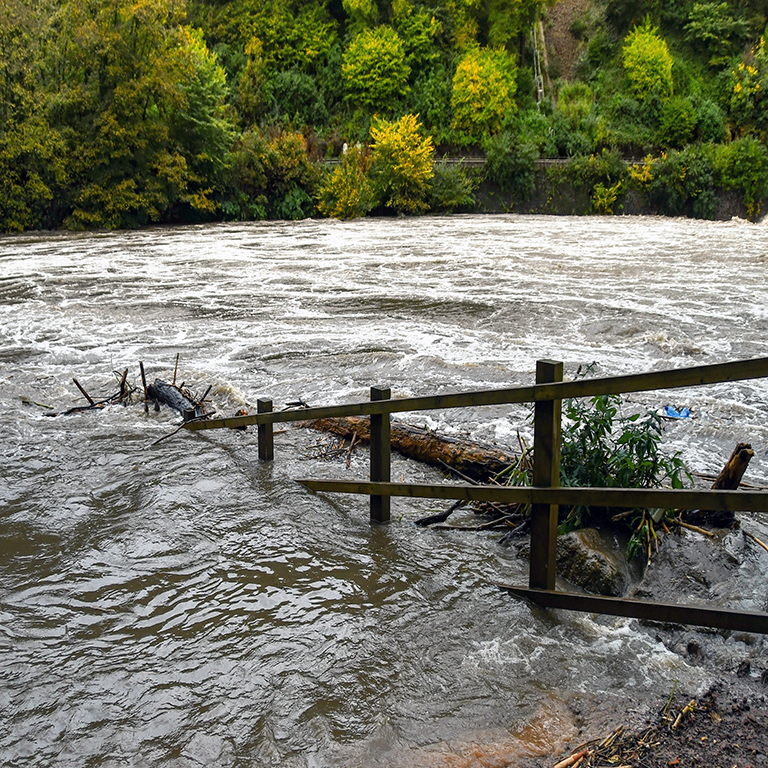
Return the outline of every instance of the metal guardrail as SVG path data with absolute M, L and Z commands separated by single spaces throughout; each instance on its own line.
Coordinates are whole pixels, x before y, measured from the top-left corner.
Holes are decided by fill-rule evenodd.
M 670 389 L 768 377 L 768 358 L 757 359 L 624 376 L 564 382 L 562 362 L 543 360 L 537 363 L 536 384 L 529 386 L 421 397 L 392 399 L 389 388 L 372 387 L 370 401 L 273 413 L 271 400 L 259 399 L 255 415 L 187 422 L 184 426 L 191 431 L 257 425 L 259 458 L 265 461 L 274 459 L 273 430 L 274 423 L 353 415 L 371 415 L 370 482 L 347 482 L 307 479 L 298 480 L 312 491 L 369 495 L 371 521 L 381 523 L 390 520 L 390 498 L 396 496 L 531 504 L 531 536 L 529 586 L 498 584 L 500 588 L 542 606 L 720 628 L 768 634 L 768 614 L 732 611 L 704 606 L 675 605 L 555 591 L 558 509 L 560 505 L 592 505 L 631 508 L 697 508 L 706 510 L 768 512 L 768 491 L 679 490 L 616 488 L 560 488 L 561 401 L 565 398 Z M 427 485 L 390 482 L 390 413 L 527 402 L 534 402 L 534 455 L 531 487 L 508 487 L 484 485 Z

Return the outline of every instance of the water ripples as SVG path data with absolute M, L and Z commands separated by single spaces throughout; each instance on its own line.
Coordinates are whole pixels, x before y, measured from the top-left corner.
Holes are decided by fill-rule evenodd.
M 371 528 L 365 500 L 308 494 L 295 477 L 365 477 L 366 456 L 352 456 L 351 468 L 311 458 L 317 435 L 293 428 L 276 436 L 276 462 L 260 465 L 253 432 L 182 433 L 154 445 L 178 426 L 168 411 L 145 415 L 140 405 L 45 419 L 43 405 L 62 410 L 80 401 L 73 376 L 95 394 L 116 390 L 114 372 L 128 367 L 135 386 L 140 359 L 150 379 L 172 377 L 175 354 L 181 352 L 179 378 L 200 393 L 212 383 L 211 396 L 223 415 L 272 396 L 276 409 L 301 397 L 313 405 L 366 399 L 371 384 L 388 384 L 396 396 L 530 383 L 536 358 L 563 358 L 568 372 L 596 359 L 607 375 L 766 355 L 765 229 L 746 225 L 656 219 L 471 217 L 239 224 L 122 233 L 0 237 L 0 439 L 4 445 L 0 499 L 0 707 L 8 716 L 0 741 L 8 765 L 192 768 L 199 766 L 468 766 L 546 752 L 575 728 L 564 702 L 570 696 L 612 698 L 632 684 L 636 698 L 656 694 L 673 678 L 692 689 L 708 680 L 711 669 L 689 665 L 631 622 L 540 611 L 510 600 L 492 582 L 526 582 L 527 564 L 497 547 L 492 536 L 416 530 L 410 521 L 433 511 L 417 500 L 394 500 L 392 525 Z M 757 450 L 755 478 L 765 478 L 768 402 L 765 383 L 749 382 L 679 392 L 697 418 L 669 425 L 665 439 L 698 469 L 715 469 L 746 429 Z M 527 409 L 494 407 L 408 415 L 410 421 L 446 432 L 517 444 L 517 430 L 530 437 Z M 440 473 L 394 457 L 393 479 L 441 481 Z M 743 573 L 743 592 L 759 604 L 759 562 Z M 669 394 L 639 393 L 628 399 L 632 409 L 658 408 Z M 726 663 L 735 649 L 723 640 L 717 663 Z

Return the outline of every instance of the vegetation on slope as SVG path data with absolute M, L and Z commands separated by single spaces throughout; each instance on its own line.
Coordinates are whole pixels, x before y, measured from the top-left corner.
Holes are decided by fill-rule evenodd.
M 738 190 L 748 215 L 757 217 L 768 183 L 768 15 L 764 0 L 695 1 L 591 0 L 571 19 L 570 32 L 579 42 L 578 59 L 570 79 L 557 76 L 564 63 L 542 45 L 547 39 L 549 6 L 542 0 L 96 0 L 5 0 L 0 9 L 0 229 L 130 227 L 155 222 L 363 215 L 369 213 L 473 210 L 476 185 L 492 182 L 510 205 L 533 193 L 536 159 L 573 158 L 574 162 L 550 172 L 550 182 L 581 186 L 596 213 L 617 212 L 630 191 L 662 213 L 712 217 L 719 190 Z M 484 170 L 470 172 L 437 160 L 446 155 L 486 155 Z M 539 80 L 537 61 L 550 61 Z

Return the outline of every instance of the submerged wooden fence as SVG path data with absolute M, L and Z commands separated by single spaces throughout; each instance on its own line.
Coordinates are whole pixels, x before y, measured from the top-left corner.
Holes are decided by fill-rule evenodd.
M 274 458 L 273 431 L 274 423 L 355 415 L 371 415 L 370 480 L 366 482 L 346 482 L 311 479 L 298 480 L 315 492 L 364 494 L 370 497 L 370 521 L 380 523 L 390 520 L 390 498 L 397 496 L 531 504 L 531 536 L 529 586 L 498 585 L 512 594 L 531 600 L 541 606 L 768 634 L 768 614 L 732 611 L 701 606 L 677 605 L 555 591 L 558 506 L 575 505 L 633 508 L 693 508 L 706 510 L 768 512 L 768 491 L 679 490 L 615 488 L 560 488 L 561 400 L 568 398 L 679 388 L 768 377 L 768 358 L 757 359 L 632 375 L 564 382 L 562 362 L 538 360 L 535 385 L 432 396 L 392 399 L 388 387 L 372 387 L 370 401 L 289 411 L 273 412 L 271 400 L 259 399 L 255 415 L 190 422 L 184 425 L 191 430 L 234 428 L 257 424 L 259 458 L 268 462 Z M 390 482 L 390 413 L 528 402 L 534 402 L 534 450 L 532 487 L 507 487 L 463 484 L 433 485 Z

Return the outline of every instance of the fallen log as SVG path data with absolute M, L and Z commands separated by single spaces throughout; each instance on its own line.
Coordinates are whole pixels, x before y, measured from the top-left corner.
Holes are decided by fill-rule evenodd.
M 452 469 L 464 476 L 481 483 L 490 482 L 519 459 L 513 454 L 478 442 L 442 435 L 392 419 L 391 424 L 391 447 L 402 455 L 435 467 Z M 332 433 L 348 439 L 355 439 L 365 443 L 370 442 L 370 419 L 364 416 L 329 418 L 299 422 L 299 426 Z
M 204 416 L 205 412 L 202 402 L 193 400 L 190 394 L 184 391 L 182 387 L 178 387 L 173 384 L 168 384 L 157 378 L 154 383 L 147 386 L 146 391 L 147 400 L 156 402 L 156 409 L 159 409 L 159 404 L 163 404 L 179 412 L 186 421 Z

